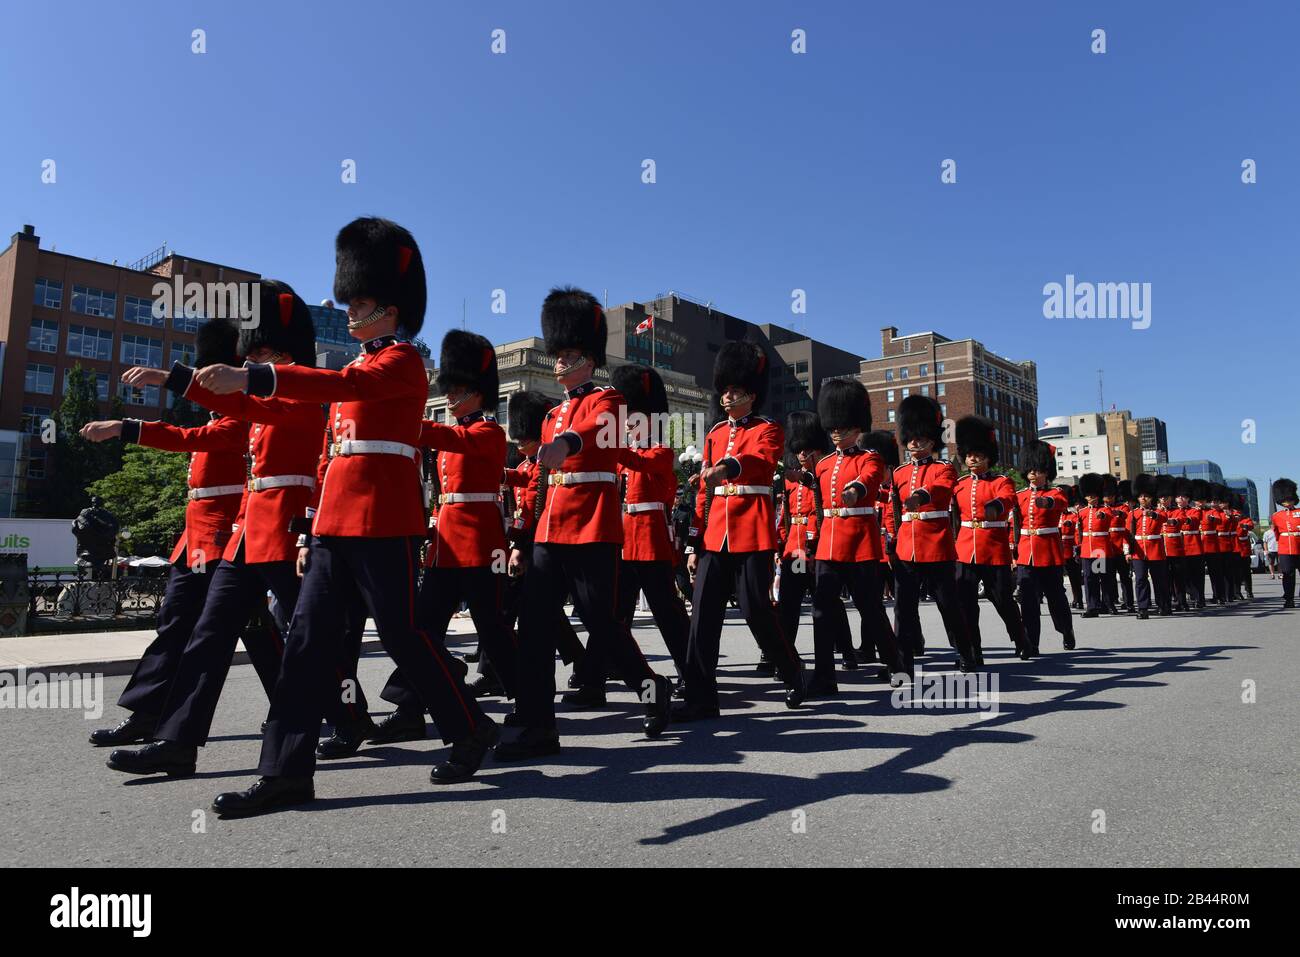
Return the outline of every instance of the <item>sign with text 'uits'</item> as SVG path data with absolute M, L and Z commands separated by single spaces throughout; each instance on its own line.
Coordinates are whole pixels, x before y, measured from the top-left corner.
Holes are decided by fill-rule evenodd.
M 76 563 L 76 543 L 71 531 L 71 519 L 26 519 L 8 518 L 0 520 L 0 554 L 26 554 L 28 567 L 66 567 Z

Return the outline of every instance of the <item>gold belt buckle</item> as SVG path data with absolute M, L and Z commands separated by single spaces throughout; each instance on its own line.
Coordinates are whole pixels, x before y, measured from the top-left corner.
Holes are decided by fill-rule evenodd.
M 725 496 L 733 496 L 739 493 L 736 485 L 732 484 L 727 484 L 726 489 Z
M 256 477 L 250 477 L 247 481 L 247 490 L 250 492 L 254 492 L 257 490 L 255 485 Z
M 983 521 L 979 520 L 972 520 L 972 529 L 983 529 L 984 525 Z
M 333 442 L 330 446 L 330 456 L 334 457 L 342 455 L 341 447 L 343 442 Z

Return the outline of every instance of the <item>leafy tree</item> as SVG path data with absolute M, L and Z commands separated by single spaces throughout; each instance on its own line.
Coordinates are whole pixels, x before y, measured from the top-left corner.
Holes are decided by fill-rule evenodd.
M 66 390 L 60 406 L 53 416 L 55 423 L 55 441 L 47 456 L 44 511 L 46 517 L 71 518 L 90 504 L 87 486 L 120 468 L 122 450 L 119 442 L 91 443 L 81 438 L 78 431 L 88 422 L 101 418 L 94 374 L 77 365 L 68 373 Z M 115 397 L 110 403 L 110 417 L 121 417 L 121 400 Z
M 167 555 L 183 529 L 187 495 L 187 459 L 186 455 L 133 445 L 123 452 L 121 469 L 92 483 L 88 491 L 103 498 L 105 507 L 115 514 L 122 529 L 130 531 L 130 537 L 123 539 L 121 552 L 138 556 Z

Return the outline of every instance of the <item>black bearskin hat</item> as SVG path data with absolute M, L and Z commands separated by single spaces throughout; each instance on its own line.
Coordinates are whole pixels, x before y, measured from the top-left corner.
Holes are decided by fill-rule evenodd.
M 829 450 L 829 439 L 816 413 L 809 411 L 794 411 L 787 416 L 785 424 L 786 448 L 789 453 L 796 456 L 801 452 L 810 451 L 821 453 Z
M 1157 493 L 1158 481 L 1156 476 L 1146 473 L 1140 473 L 1133 478 L 1131 484 L 1132 494 L 1134 498 L 1144 495 L 1148 495 L 1153 497 L 1157 497 Z
M 887 430 L 878 430 L 863 434 L 858 443 L 862 449 L 879 453 L 886 464 L 892 469 L 899 467 L 900 463 L 900 449 L 893 433 Z
M 240 323 L 238 353 L 246 357 L 257 348 L 268 347 L 279 353 L 290 356 L 296 364 L 314 368 L 316 361 L 315 329 L 308 307 L 287 283 L 269 279 L 260 279 L 259 314 L 254 325 L 248 326 Z
M 629 414 L 638 413 L 647 416 L 668 413 L 668 402 L 665 384 L 657 371 L 647 366 L 635 364 L 620 365 L 611 372 L 610 382 L 614 389 L 624 396 Z
M 1078 504 L 1079 499 L 1079 495 L 1075 486 L 1067 483 L 1056 485 L 1056 489 L 1062 493 L 1066 499 L 1068 505 L 1071 506 Z
M 1297 487 L 1296 482 L 1288 478 L 1280 478 L 1273 482 L 1271 488 L 1273 500 L 1277 505 L 1289 501 L 1294 503 L 1300 501 L 1297 497 Z
M 756 396 L 753 407 L 756 412 L 762 405 L 767 393 L 769 369 L 766 354 L 755 344 L 740 340 L 732 340 L 723 344 L 715 359 L 713 377 L 715 392 L 719 395 L 731 386 L 737 386 Z
M 1184 476 L 1174 477 L 1174 493 L 1176 497 L 1183 497 L 1192 498 L 1192 481 Z
M 1118 482 L 1116 497 L 1119 502 L 1128 502 L 1133 500 L 1135 496 L 1130 480 L 1122 480 Z
M 603 367 L 606 362 L 607 325 L 604 311 L 593 295 L 575 287 L 556 287 L 551 290 L 542 305 L 541 324 L 546 353 L 553 356 L 564 350 L 575 349 L 592 358 L 596 368 Z
M 1101 497 L 1103 493 L 1105 484 L 1103 475 L 1089 472 L 1079 476 L 1077 486 L 1079 495 L 1085 499 L 1090 496 Z
M 1115 476 L 1105 472 L 1102 476 L 1102 489 L 1101 493 L 1103 497 L 1116 498 L 1118 494 L 1118 481 Z
M 1176 483 L 1173 476 L 1166 474 L 1156 475 L 1156 489 L 1155 493 L 1158 498 L 1171 498 L 1175 495 Z
M 444 394 L 450 386 L 461 386 L 481 394 L 484 408 L 491 413 L 495 411 L 499 392 L 499 381 L 495 350 L 489 340 L 482 336 L 468 331 L 454 329 L 447 332 L 442 341 L 436 387 Z
M 901 401 L 898 412 L 899 427 L 898 434 L 898 441 L 901 448 L 905 448 L 913 438 L 930 438 L 937 448 L 943 443 L 943 417 L 940 405 L 931 397 L 913 394 Z
M 239 363 L 239 345 L 240 333 L 236 325 L 226 319 L 214 318 L 205 322 L 198 327 L 195 344 L 195 368 L 202 368 L 213 364 L 235 365 Z
M 1211 497 L 1211 490 L 1210 483 L 1202 479 L 1191 479 L 1191 497 L 1194 501 L 1201 502 L 1208 501 Z
M 858 429 L 864 432 L 870 431 L 872 422 L 868 391 L 859 381 L 851 379 L 834 379 L 823 383 L 817 402 L 818 414 L 823 428 L 828 432 L 837 429 L 847 430 Z
M 1055 449 L 1047 443 L 1039 440 L 1029 440 L 1020 450 L 1018 465 L 1018 469 L 1026 479 L 1030 471 L 1045 473 L 1049 482 L 1055 479 L 1057 472 Z
M 392 306 L 398 309 L 398 327 L 407 337 L 414 337 L 422 328 L 427 302 L 426 276 L 420 251 L 410 232 L 389 220 L 372 217 L 364 217 L 355 220 L 341 229 L 336 238 L 336 270 L 334 282 L 334 299 L 344 304 L 363 298 L 374 299 L 379 306 Z
M 999 451 L 995 426 L 989 419 L 976 415 L 967 415 L 958 420 L 955 425 L 955 440 L 959 459 L 963 464 L 968 453 L 982 454 L 988 457 L 990 467 L 996 465 Z
M 519 391 L 510 395 L 507 406 L 508 436 L 513 442 L 540 441 L 543 423 L 547 413 L 555 405 L 555 400 L 539 392 Z

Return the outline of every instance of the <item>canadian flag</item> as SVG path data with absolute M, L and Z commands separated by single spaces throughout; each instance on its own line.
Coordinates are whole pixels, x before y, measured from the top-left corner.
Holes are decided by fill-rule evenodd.
M 635 332 L 638 334 L 644 333 L 651 330 L 654 325 L 654 315 L 649 316 L 636 327 Z

